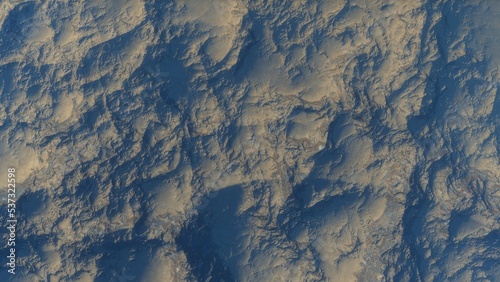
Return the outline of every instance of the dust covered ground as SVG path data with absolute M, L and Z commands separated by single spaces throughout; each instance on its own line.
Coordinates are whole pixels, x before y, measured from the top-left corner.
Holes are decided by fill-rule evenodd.
M 8 281 L 500 281 L 500 119 L 499 64 L 500 3 L 496 1 L 370 1 L 366 0 L 210 1 L 193 0 L 161 1 L 90 0 L 86 1 L 5 1 L 0 2 L 0 158 L 2 225 L 7 219 L 7 168 L 15 167 L 17 184 L 16 276 L 7 272 L 8 243 L 2 243 L 0 280 Z

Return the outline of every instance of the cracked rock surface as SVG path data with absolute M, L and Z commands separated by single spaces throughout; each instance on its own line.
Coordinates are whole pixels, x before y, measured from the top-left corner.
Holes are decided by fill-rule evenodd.
M 500 281 L 500 100 L 499 87 L 500 43 L 500 1 L 293 0 L 281 1 L 192 0 L 160 1 L 91 0 L 83 1 L 5 1 L 0 2 L 0 173 L 5 175 L 9 166 L 16 169 L 18 219 L 16 238 L 17 274 L 12 276 L 3 262 L 0 281 Z M 7 210 L 7 189 L 0 190 L 2 209 Z M 2 248 L 2 262 L 9 250 L 5 243 Z M 5 223 L 8 215 L 1 211 L 0 218 Z

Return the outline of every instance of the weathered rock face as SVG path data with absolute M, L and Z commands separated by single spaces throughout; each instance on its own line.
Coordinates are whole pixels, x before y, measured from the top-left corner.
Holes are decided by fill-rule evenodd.
M 17 250 L 17 276 L 1 272 L 0 281 L 209 281 L 440 281 L 500 281 L 500 143 L 499 48 L 500 4 L 496 1 L 304 1 L 192 1 L 48 1 L 3 1 L 0 5 L 0 176 L 10 167 L 16 167 L 18 207 Z M 2 207 L 7 208 L 6 189 L 1 189 Z

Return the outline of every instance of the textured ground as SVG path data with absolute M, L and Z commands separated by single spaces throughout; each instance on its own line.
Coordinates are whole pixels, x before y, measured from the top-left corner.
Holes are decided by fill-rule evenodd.
M 17 169 L 19 220 L 17 235 L 18 273 L 13 277 L 1 268 L 0 279 L 16 281 L 500 281 L 500 100 L 498 68 L 500 64 L 500 3 L 496 1 L 370 1 L 366 0 L 282 1 L 163 1 L 90 0 L 86 1 L 10 1 L 0 2 L 0 174 L 13 166 Z M 2 189 L 2 210 L 7 203 Z M 5 223 L 6 213 L 1 210 L 1 221 Z M 1 258 L 8 248 L 3 244 Z

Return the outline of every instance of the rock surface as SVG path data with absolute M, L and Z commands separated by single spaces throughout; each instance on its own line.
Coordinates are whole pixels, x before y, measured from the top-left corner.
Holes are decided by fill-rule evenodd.
M 500 281 L 500 119 L 499 64 L 500 3 L 494 0 L 480 1 L 312 0 L 264 1 L 194 0 L 162 1 L 89 0 L 85 1 L 10 1 L 0 2 L 0 173 L 16 167 L 18 188 L 17 275 L 11 276 L 3 263 L 0 281 Z M 2 208 L 7 208 L 6 189 L 2 189 Z M 2 252 L 3 262 L 8 251 L 5 243 Z M 2 211 L 0 219 L 6 223 L 7 215 Z

